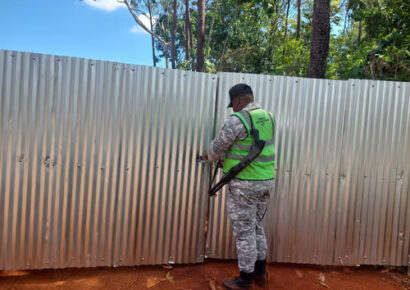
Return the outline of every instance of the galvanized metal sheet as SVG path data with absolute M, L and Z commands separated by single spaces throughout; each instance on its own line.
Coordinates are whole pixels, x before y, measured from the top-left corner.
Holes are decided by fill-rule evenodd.
M 207 205 L 206 189 L 209 178 L 208 168 L 195 162 L 196 154 L 204 152 L 212 134 L 217 76 L 205 74 L 74 58 L 7 51 L 0 52 L 0 269 L 83 267 L 203 262 L 205 217 Z
M 270 209 L 264 221 L 269 243 L 269 260 L 281 262 L 343 265 L 368 264 L 408 265 L 409 243 L 409 197 L 410 151 L 409 132 L 409 83 L 354 81 L 338 81 L 244 74 L 219 73 L 219 80 L 216 124 L 217 128 L 231 111 L 226 111 L 229 87 L 240 82 L 246 82 L 253 88 L 256 102 L 276 116 L 278 128 L 276 141 L 277 153 L 275 190 L 271 198 Z M 210 203 L 210 224 L 207 242 L 207 256 L 214 258 L 235 258 L 234 238 L 225 211 L 226 190 Z
M 228 90 L 235 82 L 248 82 L 254 89 L 257 102 L 275 114 L 278 126 L 276 171 L 277 182 L 265 223 L 270 248 L 269 259 L 274 261 L 322 264 L 368 264 L 409 265 L 410 213 L 410 140 L 410 83 L 316 80 L 286 77 L 223 73 L 213 75 L 73 58 L 6 51 L 0 51 L 0 238 L 0 269 L 81 267 L 203 262 L 205 231 L 207 227 L 206 255 L 215 258 L 235 258 L 235 248 L 232 231 L 225 210 L 225 191 L 209 203 L 209 221 L 206 227 L 208 166 L 194 162 L 197 154 L 202 154 L 227 115 Z
M 348 264 L 395 265 L 402 266 L 409 265 L 410 207 L 410 190 L 409 186 L 410 168 L 410 143 L 409 139 L 410 127 L 410 83 L 405 83 L 358 80 L 349 80 L 348 85 L 349 97 L 346 117 L 344 145 L 342 149 L 341 177 L 339 189 L 340 193 L 335 249 L 335 263 Z

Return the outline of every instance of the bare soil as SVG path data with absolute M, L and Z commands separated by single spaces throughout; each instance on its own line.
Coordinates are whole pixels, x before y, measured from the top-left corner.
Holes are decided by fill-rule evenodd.
M 166 266 L 150 266 L 107 268 L 93 268 L 46 270 L 18 271 L 0 271 L 0 289 L 65 289 L 69 290 L 98 289 L 175 289 L 183 290 L 193 289 L 223 289 L 222 284 L 223 279 L 237 275 L 237 266 L 235 261 L 224 261 L 210 260 L 203 264 Z M 286 264 L 269 264 L 268 268 L 269 276 L 269 284 L 267 289 L 301 289 L 305 290 L 312 289 L 369 289 L 373 290 L 380 289 L 386 290 L 393 289 L 410 289 L 410 278 L 404 273 L 394 269 L 375 267 L 332 267 Z M 258 289 L 255 285 L 254 289 Z

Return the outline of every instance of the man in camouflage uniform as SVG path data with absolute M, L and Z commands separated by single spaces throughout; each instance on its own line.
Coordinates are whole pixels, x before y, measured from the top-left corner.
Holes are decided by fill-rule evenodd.
M 250 178 L 254 180 L 248 180 L 246 178 L 235 178 L 230 181 L 229 186 L 229 193 L 226 198 L 227 212 L 232 224 L 233 230 L 236 236 L 236 247 L 237 251 L 240 276 L 235 278 L 223 281 L 223 285 L 229 289 L 250 289 L 253 280 L 260 286 L 265 287 L 267 282 L 266 270 L 267 242 L 262 224 L 262 220 L 266 212 L 269 199 L 274 186 L 274 178 L 261 178 L 261 180 L 255 180 L 260 178 Z M 207 158 L 211 161 L 222 160 L 226 163 L 227 154 L 235 143 L 241 140 L 245 140 L 249 135 L 249 128 L 245 121 L 233 113 L 224 123 L 223 127 L 210 146 Z M 272 139 L 271 145 L 274 147 L 274 133 L 275 122 L 272 115 L 260 109 L 254 101 L 252 89 L 247 84 L 237 84 L 231 88 L 229 92 L 231 101 L 228 107 L 233 107 L 234 112 L 240 112 L 245 116 L 256 109 L 270 115 L 271 124 L 270 127 Z M 266 163 L 262 170 L 272 171 L 269 176 L 274 176 L 274 161 Z M 252 172 L 246 174 L 252 176 Z M 244 111 L 249 111 L 245 115 Z

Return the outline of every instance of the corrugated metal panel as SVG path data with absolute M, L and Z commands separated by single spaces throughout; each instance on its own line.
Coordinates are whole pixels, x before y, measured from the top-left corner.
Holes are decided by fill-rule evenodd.
M 245 82 L 252 86 L 258 103 L 276 116 L 278 126 L 276 170 L 277 174 L 276 187 L 271 199 L 270 210 L 264 221 L 270 247 L 269 257 L 271 261 L 322 264 L 374 264 L 407 265 L 409 250 L 409 199 L 410 150 L 409 131 L 409 83 L 376 82 L 374 88 L 366 81 L 336 81 L 242 74 L 219 73 L 219 80 L 216 122 L 218 128 L 227 115 L 228 90 L 234 83 Z M 210 224 L 207 245 L 207 256 L 214 258 L 235 258 L 235 247 L 231 228 L 225 214 L 225 191 L 210 203 Z M 372 87 L 375 93 L 369 92 Z
M 265 221 L 270 247 L 269 258 L 274 261 L 322 264 L 367 264 L 410 265 L 410 185 L 410 88 L 408 83 L 314 80 L 288 77 L 222 73 L 215 75 L 161 69 L 82 59 L 5 51 L 0 52 L 0 269 L 75 267 L 199 262 L 203 261 L 205 219 L 207 202 L 206 191 L 209 174 L 207 166 L 195 162 L 195 155 L 203 153 L 227 113 L 228 90 L 235 82 L 248 82 L 254 89 L 257 102 L 275 114 L 278 123 L 277 152 L 277 183 Z M 235 249 L 232 232 L 225 211 L 225 191 L 210 203 L 210 216 L 208 225 L 207 256 L 217 258 L 235 258 Z
M 207 205 L 206 191 L 209 175 L 206 165 L 195 163 L 196 155 L 204 152 L 212 133 L 217 79 L 212 75 L 74 58 L 5 51 L 0 51 L 0 241 L 0 269 L 81 267 L 176 263 L 203 262 L 205 217 Z
M 348 108 L 346 112 L 345 135 L 342 155 L 339 208 L 337 222 L 337 231 L 335 249 L 335 263 L 352 264 L 395 265 L 409 265 L 410 211 L 410 190 L 409 186 L 410 168 L 410 83 L 383 82 L 379 81 L 352 80 L 348 82 L 349 90 Z

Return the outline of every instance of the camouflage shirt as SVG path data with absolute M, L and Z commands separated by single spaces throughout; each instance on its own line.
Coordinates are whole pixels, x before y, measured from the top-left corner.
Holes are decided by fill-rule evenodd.
M 208 152 L 208 157 L 210 161 L 223 160 L 225 151 L 226 153 L 236 140 L 244 140 L 248 135 L 247 131 L 244 125 L 238 117 L 230 115 L 226 120 L 222 128 L 218 134 L 215 138 L 211 143 Z M 242 180 L 234 178 L 230 183 L 230 186 L 234 187 L 243 188 L 255 188 L 255 187 L 259 190 L 264 190 L 272 188 L 274 184 L 274 180 L 258 181 Z M 260 108 L 256 103 L 250 103 L 242 109 L 247 111 Z

